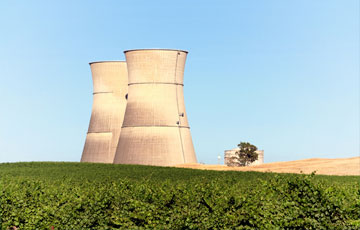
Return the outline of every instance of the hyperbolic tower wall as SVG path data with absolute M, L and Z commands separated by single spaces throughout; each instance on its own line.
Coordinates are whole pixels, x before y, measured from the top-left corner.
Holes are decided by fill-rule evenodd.
M 108 62 L 94 62 L 90 64 L 93 82 L 93 101 L 92 112 L 90 122 L 83 152 L 81 162 L 92 162 L 113 163 L 114 158 L 123 120 L 127 102 L 126 97 L 128 85 L 128 79 L 126 62 L 122 61 L 110 61 Z
M 179 50 L 130 50 L 125 52 L 126 59 L 128 70 L 129 83 L 128 92 L 128 101 L 120 137 L 114 161 L 114 163 L 127 164 L 137 164 L 166 166 L 187 163 L 196 163 L 196 158 L 185 108 L 183 92 L 183 76 L 187 52 Z

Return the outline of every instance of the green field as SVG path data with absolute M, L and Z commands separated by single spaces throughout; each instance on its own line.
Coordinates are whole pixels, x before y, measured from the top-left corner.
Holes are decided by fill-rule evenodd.
M 35 162 L 33 163 L 8 163 L 0 164 L 0 223 L 3 230 L 14 226 L 24 229 L 145 229 L 153 228 L 162 229 L 326 229 L 360 229 L 360 176 L 329 176 L 284 174 L 249 172 L 230 172 L 208 171 L 162 167 L 80 163 L 67 163 Z

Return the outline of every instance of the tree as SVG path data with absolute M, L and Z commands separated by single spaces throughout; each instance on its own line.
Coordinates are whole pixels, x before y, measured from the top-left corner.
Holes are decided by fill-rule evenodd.
M 235 156 L 231 157 L 231 164 L 237 166 L 247 166 L 258 159 L 257 147 L 247 142 L 240 142 L 242 143 L 238 144 L 239 150 L 235 152 Z

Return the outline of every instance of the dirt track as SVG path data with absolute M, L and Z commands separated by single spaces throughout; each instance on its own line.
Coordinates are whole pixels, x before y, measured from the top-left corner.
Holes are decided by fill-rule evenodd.
M 216 165 L 194 164 L 187 164 L 177 165 L 176 167 L 208 170 L 231 171 L 251 171 L 268 172 L 291 173 L 311 173 L 316 170 L 316 174 L 333 175 L 360 175 L 360 157 L 354 157 L 352 158 L 339 158 L 335 159 L 315 158 L 302 160 L 283 162 L 266 163 L 261 165 L 256 166 L 242 167 L 230 167 L 222 165 Z

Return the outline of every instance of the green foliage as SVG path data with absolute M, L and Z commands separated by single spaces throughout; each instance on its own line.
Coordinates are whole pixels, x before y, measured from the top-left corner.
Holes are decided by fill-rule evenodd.
M 257 147 L 253 145 L 248 142 L 240 142 L 242 143 L 238 144 L 239 150 L 235 152 L 235 156 L 231 158 L 231 165 L 238 166 L 247 166 L 258 159 Z
M 248 172 L 225 172 L 207 171 L 161 167 L 75 163 L 17 163 L 13 164 L 0 164 L 0 221 L 3 230 L 15 226 L 23 229 L 64 229 L 223 229 L 359 229 L 360 225 L 360 177 L 348 177 L 283 174 Z

